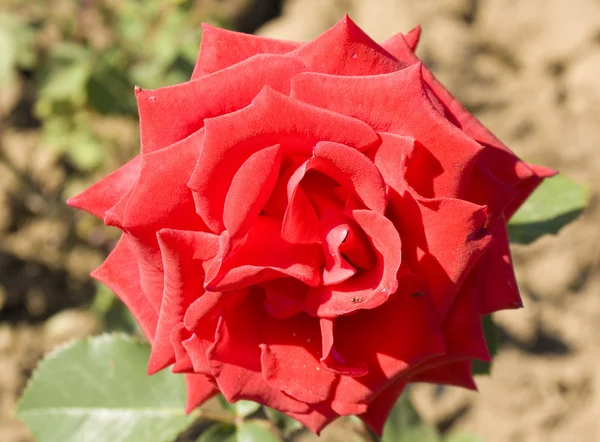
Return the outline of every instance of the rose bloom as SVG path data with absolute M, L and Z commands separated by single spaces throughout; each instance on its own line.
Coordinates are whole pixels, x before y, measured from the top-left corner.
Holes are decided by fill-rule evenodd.
M 110 287 L 129 307 L 152 346 L 149 374 L 172 365 L 173 372 L 186 374 L 189 411 L 220 391 L 230 403 L 243 398 L 262 403 L 294 417 L 316 433 L 339 415 L 358 415 L 379 434 L 391 409 L 408 382 L 429 382 L 474 388 L 471 366 L 473 360 L 490 360 L 480 322 L 483 314 L 522 306 L 513 272 L 506 228 L 507 220 L 551 170 L 522 162 L 481 124 L 434 78 L 413 53 L 421 30 L 396 35 L 379 46 L 347 17 L 313 41 L 305 44 L 246 35 L 205 25 L 198 59 L 190 82 L 153 90 L 136 89 L 141 127 L 141 154 L 68 202 L 123 230 L 123 236 L 107 259 L 92 275 Z

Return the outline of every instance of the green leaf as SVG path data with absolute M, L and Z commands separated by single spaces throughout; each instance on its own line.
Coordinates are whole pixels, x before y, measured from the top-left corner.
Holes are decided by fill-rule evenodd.
M 544 234 L 555 234 L 563 227 L 578 217 L 588 203 L 588 189 L 560 175 L 559 175 L 545 180 L 533 193 L 530 197 L 513 216 L 510 220 L 508 227 L 509 235 L 512 242 L 527 244 L 532 242 Z
M 239 416 L 245 417 L 253 414 L 262 406 L 255 402 L 247 400 L 239 400 L 233 404 L 233 408 L 236 414 Z
M 498 341 L 497 330 L 491 315 L 482 316 L 482 325 L 487 347 L 491 357 L 493 358 L 497 352 Z M 489 375 L 491 371 L 491 363 L 478 360 L 473 360 L 473 375 Z
M 439 442 L 440 438 L 436 429 L 425 423 L 421 419 L 410 401 L 408 394 L 405 392 L 398 400 L 388 418 L 383 431 L 382 442 Z
M 137 108 L 133 85 L 125 73 L 112 66 L 103 66 L 91 74 L 87 87 L 87 93 L 89 102 L 92 107 L 99 112 L 105 114 L 136 114 Z
M 196 442 L 237 442 L 236 433 L 236 428 L 232 424 L 220 423 L 214 425 L 203 431 L 201 435 L 196 439 Z
M 84 441 L 105 442 L 172 442 L 177 435 L 194 421 L 194 417 L 184 414 L 185 386 L 183 377 L 165 370 L 149 377 L 145 373 L 150 350 L 150 346 L 120 335 L 103 335 L 89 340 L 72 343 L 46 356 L 32 377 L 18 405 L 17 414 L 29 427 L 38 442 L 79 442 Z
M 276 425 L 283 434 L 286 435 L 290 434 L 303 428 L 303 424 L 296 420 L 272 408 L 264 406 L 263 409 L 265 414 L 274 425 Z
M 256 420 L 249 420 L 241 423 L 238 429 L 237 438 L 237 442 L 281 442 L 281 439 L 276 436 L 271 430 L 264 425 L 264 421 Z

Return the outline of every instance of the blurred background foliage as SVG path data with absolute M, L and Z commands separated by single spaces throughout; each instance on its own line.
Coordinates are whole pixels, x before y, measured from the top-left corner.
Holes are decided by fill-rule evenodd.
M 34 83 L 32 117 L 42 125 L 44 143 L 64 153 L 80 172 L 91 172 L 104 165 L 113 150 L 123 151 L 122 140 L 116 140 L 97 123 L 104 117 L 120 117 L 124 119 L 136 119 L 136 104 L 132 89 L 137 84 L 147 89 L 187 81 L 196 58 L 201 33 L 200 22 L 207 21 L 226 28 L 232 25 L 222 8 L 210 7 L 210 2 L 178 0 L 102 0 L 98 1 L 10 1 L 0 17 L 0 43 L 3 49 L 0 61 L 0 79 L 3 89 L 19 88 L 19 76 Z M 137 140 L 130 140 L 132 147 Z M 200 8 L 198 3 L 208 4 Z

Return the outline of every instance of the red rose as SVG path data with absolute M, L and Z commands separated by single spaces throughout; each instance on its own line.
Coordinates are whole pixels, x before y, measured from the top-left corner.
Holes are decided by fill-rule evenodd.
M 396 35 L 380 47 L 347 17 L 315 40 L 305 44 L 261 38 L 205 26 L 200 53 L 191 82 L 154 90 L 137 90 L 141 131 L 141 155 L 68 202 L 124 231 L 116 248 L 93 275 L 113 289 L 130 308 L 152 345 L 149 374 L 174 364 L 173 371 L 186 374 L 191 410 L 219 391 L 230 401 L 247 398 L 273 407 L 295 417 L 316 432 L 339 415 L 357 414 L 379 433 L 392 406 L 407 383 L 424 381 L 473 387 L 471 360 L 489 358 L 481 327 L 481 316 L 497 310 L 521 306 L 509 253 L 506 220 L 551 170 L 523 163 L 457 102 L 419 61 L 413 52 L 420 30 Z

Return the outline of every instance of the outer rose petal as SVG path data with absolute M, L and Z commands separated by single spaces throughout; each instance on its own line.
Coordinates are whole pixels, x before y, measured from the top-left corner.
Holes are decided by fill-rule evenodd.
M 413 377 L 411 378 L 411 382 L 424 382 L 438 384 L 457 386 L 473 390 L 477 389 L 472 373 L 473 367 L 472 360 L 468 359 L 461 361 L 453 362 L 428 369 L 418 373 Z
M 154 90 L 135 89 L 140 117 L 141 143 L 141 153 L 145 154 L 164 148 L 185 138 L 203 127 L 205 119 L 229 113 L 249 105 L 263 87 L 267 86 L 288 95 L 290 87 L 290 79 L 307 68 L 298 60 L 288 57 L 273 55 L 258 55 L 239 64 L 207 76 L 203 77 L 201 81 L 192 81 Z
M 400 71 L 385 75 L 354 77 L 346 77 L 309 73 L 300 74 L 292 79 L 292 91 L 291 96 L 305 102 L 360 119 L 379 132 L 388 132 L 413 137 L 426 147 L 439 162 L 444 172 L 435 178 L 433 187 L 436 196 L 461 197 L 470 183 L 471 171 L 477 156 L 482 149 L 475 141 L 453 125 L 434 108 L 426 93 L 421 64 L 417 64 Z
M 195 372 L 210 375 L 212 373 L 208 359 L 207 353 L 215 341 L 215 334 L 219 319 L 224 311 L 242 300 L 246 294 L 246 290 L 242 291 L 230 292 L 223 293 L 217 292 L 207 292 L 191 304 L 186 313 L 184 319 L 184 323 L 187 329 L 194 333 L 188 340 L 182 342 L 183 346 L 189 355 Z
M 129 245 L 129 240 L 126 235 L 123 235 L 117 244 L 115 248 L 99 268 L 92 272 L 92 276 L 110 288 L 113 292 L 117 294 L 131 312 L 149 341 L 152 342 L 154 338 L 158 319 L 157 314 L 142 291 L 139 282 L 139 273 L 137 261 Z
M 389 215 L 398 228 L 404 241 L 403 246 L 403 258 L 413 271 L 427 281 L 440 318 L 445 317 L 466 274 L 482 255 L 491 243 L 491 237 L 485 229 L 486 215 L 485 208 L 462 200 L 445 198 L 423 199 L 405 192 L 403 196 L 391 195 Z
M 490 226 L 489 231 L 494 239 L 488 251 L 482 259 L 481 265 L 483 276 L 483 291 L 482 314 L 489 314 L 499 310 L 520 308 L 523 306 L 516 280 L 510 251 L 508 234 L 504 218 L 497 220 Z
M 475 140 L 485 146 L 484 155 L 494 157 L 493 161 L 488 161 L 488 166 L 491 172 L 507 184 L 517 188 L 519 195 L 507 210 L 506 214 L 507 220 L 544 178 L 554 175 L 556 172 L 547 168 L 529 165 L 521 161 L 494 135 L 453 96 L 435 77 L 427 68 L 423 68 L 423 77 L 428 86 L 428 95 L 433 99 L 441 103 L 446 117 Z M 413 52 L 414 48 L 410 46 L 406 38 L 398 33 L 383 45 L 399 60 L 411 65 L 421 63 Z M 485 185 L 479 182 L 479 186 Z
M 67 204 L 71 206 L 85 211 L 103 220 L 106 211 L 110 210 L 114 206 L 122 199 L 135 183 L 139 176 L 141 164 L 141 156 L 137 156 L 124 165 L 85 190 L 79 194 L 67 200 Z
M 410 31 L 406 34 L 405 33 L 404 37 L 408 45 L 411 49 L 413 51 L 415 51 L 420 39 L 421 33 L 421 27 L 422 26 L 418 25 Z M 381 45 L 385 48 L 386 44 Z M 391 53 L 394 53 L 390 50 L 387 50 Z
M 260 328 L 256 324 L 262 324 L 266 319 L 262 304 L 263 300 L 260 292 L 255 290 L 250 292 L 244 299 L 223 313 L 220 319 L 215 336 L 215 344 L 209 349 L 208 357 L 212 372 L 221 391 L 229 402 L 245 399 L 257 401 L 284 412 L 306 413 L 311 409 L 307 404 L 292 398 L 278 389 L 271 387 L 264 379 L 260 362 L 261 356 L 261 351 L 259 347 L 261 343 Z
M 187 392 L 186 413 L 190 413 L 194 409 L 215 395 L 219 392 L 218 388 L 203 374 L 184 374 L 185 377 Z
M 196 214 L 192 194 L 186 183 L 194 167 L 203 135 L 201 131 L 167 148 L 143 156 L 140 176 L 128 195 L 128 199 L 123 198 L 119 204 L 108 211 L 109 225 L 115 225 L 132 235 L 132 246 L 138 258 L 145 263 L 160 269 L 162 265 L 156 233 L 163 228 L 170 228 L 182 230 L 207 230 L 203 222 Z
M 194 371 L 192 362 L 190 356 L 187 351 L 183 346 L 182 342 L 190 338 L 192 333 L 186 329 L 183 323 L 179 323 L 172 329 L 170 337 L 175 355 L 175 362 L 172 368 L 172 373 L 193 373 Z
M 286 414 L 302 423 L 307 428 L 314 433 L 318 435 L 325 426 L 339 416 L 326 404 L 321 404 L 311 405 L 309 411 L 305 413 L 287 412 Z
M 311 42 L 302 46 L 289 55 L 297 57 L 312 71 L 338 75 L 371 75 L 387 73 L 401 69 L 407 65 L 399 61 L 374 41 L 346 15 L 341 21 Z
M 374 430 L 377 435 L 382 435 L 385 423 L 396 402 L 406 387 L 407 382 L 403 380 L 402 380 L 396 382 L 380 394 L 369 406 L 368 410 L 364 413 L 358 416 Z
M 268 38 L 231 31 L 219 28 L 203 23 L 202 28 L 203 32 L 200 49 L 191 79 L 194 80 L 241 62 L 257 54 L 285 54 L 303 45 L 299 43 Z
M 168 229 L 163 229 L 157 234 L 163 262 L 164 274 L 164 287 L 157 330 L 149 361 L 148 374 L 152 374 L 175 362 L 175 352 L 171 342 L 171 333 L 174 327 L 182 323 L 186 312 L 191 303 L 204 293 L 202 262 L 212 258 L 218 253 L 218 237 L 214 234 L 202 232 L 181 231 Z
M 216 233 L 221 233 L 224 229 L 222 217 L 225 198 L 232 179 L 240 167 L 252 154 L 265 147 L 280 144 L 285 155 L 295 153 L 309 156 L 315 143 L 324 140 L 337 142 L 362 150 L 369 148 L 378 143 L 378 136 L 368 125 L 356 119 L 332 112 L 291 99 L 266 87 L 249 106 L 239 111 L 205 121 L 206 135 L 198 163 L 188 183 L 189 187 L 193 190 L 197 211 L 210 228 Z
M 490 358 L 483 331 L 481 319 L 481 308 L 483 293 L 484 273 L 480 270 L 482 265 L 478 263 L 465 280 L 442 326 L 446 347 L 446 353 L 443 357 L 451 360 L 464 359 L 477 359 L 489 362 Z

